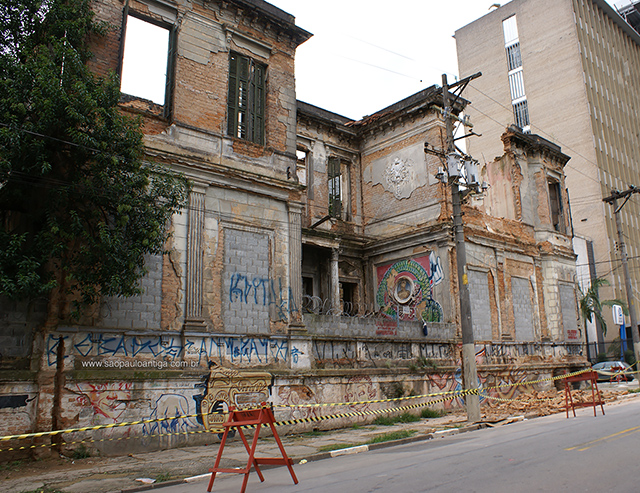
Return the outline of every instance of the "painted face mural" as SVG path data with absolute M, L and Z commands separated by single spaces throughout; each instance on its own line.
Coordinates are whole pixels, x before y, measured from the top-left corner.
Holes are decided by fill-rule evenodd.
M 121 383 L 107 383 L 101 384 L 81 383 L 75 384 L 80 394 L 79 401 L 82 405 L 87 405 L 93 408 L 94 414 L 103 416 L 116 422 L 122 413 L 127 409 L 127 405 L 131 398 L 132 383 L 119 382 Z
M 391 319 L 410 320 L 429 322 L 442 322 L 443 314 L 440 304 L 433 299 L 433 287 L 441 282 L 443 278 L 443 273 L 439 257 L 432 252 L 427 256 L 398 262 L 377 267 L 378 288 L 376 300 L 383 313 Z

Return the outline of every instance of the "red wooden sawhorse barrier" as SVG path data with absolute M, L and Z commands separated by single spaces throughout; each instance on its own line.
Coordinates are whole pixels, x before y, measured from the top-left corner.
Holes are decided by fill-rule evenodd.
M 564 378 L 565 400 L 566 417 L 569 418 L 569 408 L 571 408 L 573 412 L 573 416 L 576 417 L 575 408 L 578 407 L 588 407 L 593 406 L 594 412 L 594 416 L 596 416 L 596 406 L 600 405 L 603 415 L 605 414 L 603 405 L 604 403 L 597 386 L 598 373 L 595 371 L 589 371 L 573 376 Z M 591 387 L 592 401 L 574 403 L 571 393 L 571 383 L 579 382 L 582 381 L 590 381 Z
M 223 425 L 225 431 L 222 438 L 218 454 L 213 468 L 208 471 L 212 473 L 207 491 L 211 492 L 215 477 L 218 472 L 244 474 L 241 493 L 245 492 L 251 468 L 253 465 L 262 483 L 264 478 L 258 464 L 283 465 L 287 466 L 295 484 L 299 482 L 292 468 L 293 460 L 288 457 L 275 428 L 275 419 L 271 408 L 262 402 L 262 407 L 258 409 L 246 410 L 237 410 L 231 406 L 228 419 Z M 249 455 L 246 468 L 220 468 L 219 465 L 229 432 L 233 427 L 237 430 Z M 270 458 L 262 457 L 255 457 L 255 453 L 259 435 L 262 425 L 269 425 L 283 457 Z M 242 427 L 252 426 L 256 427 L 251 446 L 249 444 L 243 432 Z

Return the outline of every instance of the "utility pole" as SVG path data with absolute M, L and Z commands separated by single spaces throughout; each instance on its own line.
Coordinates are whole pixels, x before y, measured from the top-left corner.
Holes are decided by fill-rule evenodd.
M 478 388 L 478 380 L 475 357 L 475 350 L 466 260 L 466 254 L 461 207 L 461 194 L 457 179 L 450 180 L 451 186 L 454 231 L 460 304 L 461 329 L 462 335 L 462 361 L 464 390 L 472 391 Z M 442 74 L 443 105 L 446 128 L 446 150 L 449 167 L 458 166 L 460 156 L 456 152 L 453 132 L 452 109 L 449 99 L 449 87 L 446 74 Z M 466 394 L 465 399 L 468 421 L 473 422 L 480 421 L 481 417 L 479 399 L 479 395 L 475 394 Z M 465 87 L 468 82 L 482 74 L 475 74 L 455 84 Z M 449 178 L 454 171 L 458 177 L 458 170 L 449 169 Z
M 636 361 L 640 361 L 640 335 L 638 331 L 638 324 L 635 311 L 634 296 L 632 291 L 631 282 L 628 265 L 628 258 L 622 230 L 622 226 L 620 216 L 620 211 L 634 193 L 640 193 L 640 188 L 631 185 L 628 190 L 621 192 L 617 190 L 612 190 L 611 195 L 603 199 L 603 201 L 609 203 L 614 207 L 614 211 L 617 229 L 618 239 L 618 244 L 621 256 L 625 281 L 625 287 L 629 314 L 634 350 Z M 617 204 L 619 199 L 625 199 L 619 208 Z

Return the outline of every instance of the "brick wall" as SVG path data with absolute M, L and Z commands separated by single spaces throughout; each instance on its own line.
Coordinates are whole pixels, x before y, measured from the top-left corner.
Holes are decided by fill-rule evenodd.
M 225 265 L 223 281 L 223 287 L 224 323 L 226 331 L 234 333 L 265 334 L 269 332 L 270 324 L 270 310 L 273 302 L 272 283 L 270 276 L 269 260 L 270 256 L 270 240 L 267 234 L 251 231 L 244 231 L 231 228 L 226 228 L 225 233 L 224 249 L 225 253 Z
M 517 277 L 511 277 L 511 283 L 513 304 L 515 335 L 516 341 L 531 341 L 535 340 L 534 335 L 534 323 L 531 299 L 531 284 L 529 280 Z
M 474 338 L 475 341 L 489 341 L 493 340 L 492 333 L 492 321 L 488 273 L 483 271 L 471 270 L 471 268 L 468 272 L 470 301 L 472 309 L 472 318 Z
M 106 297 L 102 300 L 100 316 L 97 325 L 101 327 L 140 329 L 161 329 L 161 321 L 162 288 L 163 270 L 163 260 L 160 255 L 147 257 L 145 264 L 148 272 L 140 281 L 141 294 L 127 298 L 119 297 Z

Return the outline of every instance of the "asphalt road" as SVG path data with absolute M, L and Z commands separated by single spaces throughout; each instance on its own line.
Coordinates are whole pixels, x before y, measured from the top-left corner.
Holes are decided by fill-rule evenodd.
M 640 439 L 640 400 L 635 399 L 605 408 L 606 415 L 594 417 L 592 409 L 579 409 L 577 418 L 566 419 L 564 413 L 478 431 L 296 465 L 294 467 L 300 483 L 294 486 L 286 468 L 264 470 L 265 482 L 261 484 L 255 472 L 251 473 L 247 492 L 268 492 L 272 493 L 301 492 L 432 492 L 592 492 L 613 491 L 619 493 L 640 491 L 640 477 L 636 474 Z M 239 492 L 242 481 L 242 475 L 222 474 L 217 476 L 212 491 L 216 493 Z M 207 480 L 160 489 L 162 493 L 206 492 Z

